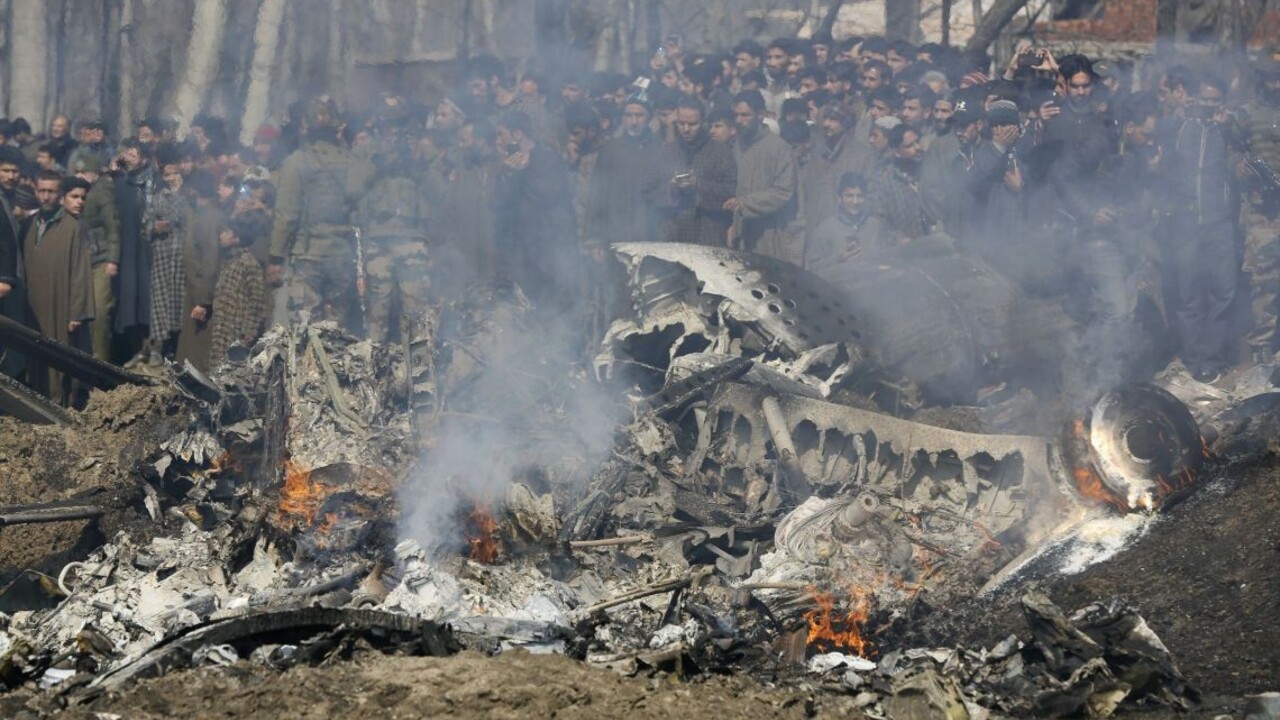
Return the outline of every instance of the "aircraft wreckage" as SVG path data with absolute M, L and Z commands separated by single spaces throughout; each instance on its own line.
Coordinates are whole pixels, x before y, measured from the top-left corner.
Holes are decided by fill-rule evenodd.
M 1156 385 L 1124 385 L 1047 424 L 1034 420 L 1044 404 L 1026 389 L 1042 379 L 1064 320 L 1052 308 L 1021 300 L 1015 288 L 975 260 L 928 258 L 823 272 L 832 282 L 793 266 L 725 249 L 673 244 L 615 245 L 627 272 L 635 312 L 608 328 L 590 378 L 548 359 L 544 332 L 518 288 L 499 283 L 475 287 L 435 319 L 435 352 L 404 357 L 322 323 L 292 334 L 276 328 L 238 361 L 206 377 L 187 369 L 136 422 L 160 442 L 123 453 L 118 466 L 136 491 L 84 496 L 67 505 L 0 508 L 0 532 L 19 532 L 26 523 L 139 514 L 146 520 L 66 565 L 31 570 L 0 591 L 0 682 L 57 684 L 67 703 L 86 702 L 128 679 L 193 664 L 225 664 L 245 657 L 277 667 L 316 660 L 350 634 L 441 655 L 462 646 L 492 651 L 514 645 L 551 648 L 630 673 L 642 668 L 776 668 L 779 660 L 816 672 L 843 672 L 856 689 L 876 648 L 865 627 L 873 616 L 904 623 L 922 596 L 942 608 L 950 598 L 1006 587 L 1043 568 L 1043 550 L 1081 541 L 1075 531 L 1099 518 L 1142 517 L 1192 488 L 1206 453 L 1196 419 L 1184 403 Z M 1078 691 L 1071 664 L 1024 670 L 1021 690 L 1008 687 L 1009 668 L 897 650 L 881 658 L 878 672 L 893 680 L 867 702 L 888 704 L 928 668 L 954 699 L 1012 712 L 1029 699 Z M 1130 658 L 1161 679 L 1110 699 L 1153 699 L 1184 707 L 1195 699 L 1157 639 L 1126 607 L 1089 608 L 1070 618 L 1039 596 L 1023 598 L 1038 648 L 1053 643 L 1054 628 L 1089 633 L 1089 623 L 1123 622 L 1148 648 Z M 626 415 L 602 456 L 571 432 L 576 398 L 594 392 Z M 458 437 L 469 441 L 457 462 L 444 462 Z M 475 481 L 497 467 L 505 474 L 496 485 Z M 1132 668 L 1102 664 L 1093 672 L 1118 676 Z M 1020 651 L 1002 648 L 990 656 L 1012 664 Z M 476 445 L 500 428 L 501 446 Z M 299 615 L 296 608 L 319 604 L 328 611 Z M 112 419 L 110 433 L 130 432 Z

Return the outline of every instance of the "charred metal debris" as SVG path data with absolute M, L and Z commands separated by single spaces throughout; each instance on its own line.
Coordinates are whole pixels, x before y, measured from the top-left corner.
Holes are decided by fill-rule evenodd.
M 104 507 L 91 497 L 0 510 L 0 527 L 133 513 L 146 522 L 114 535 L 86 556 L 48 572 L 27 569 L 0 590 L 0 684 L 38 683 L 69 704 L 88 702 L 130 680 L 186 667 L 255 662 L 277 667 L 333 661 L 363 649 L 441 655 L 466 647 L 495 653 L 512 646 L 565 653 L 623 673 L 740 671 L 852 693 L 872 715 L 938 711 L 957 718 L 1002 713 L 1107 715 L 1134 702 L 1186 707 L 1195 701 L 1168 652 L 1135 611 L 1120 604 L 1091 606 L 1069 616 L 1032 591 L 1021 597 L 1031 632 L 988 649 L 898 648 L 884 642 L 928 607 L 944 613 L 950 599 L 1007 591 L 1046 571 L 1045 549 L 1095 562 L 1080 529 L 1125 515 L 1137 526 L 1194 485 L 1205 451 L 1198 424 L 1211 416 L 1154 385 L 1121 386 L 1051 432 L 1018 435 L 1009 429 L 1032 426 L 1038 403 L 1023 381 L 1029 349 L 1000 338 L 1015 299 L 981 267 L 924 266 L 893 272 L 920 278 L 922 303 L 941 291 L 948 307 L 913 323 L 868 300 L 878 279 L 832 284 L 794 267 L 726 250 L 690 246 L 623 244 L 616 248 L 628 269 L 635 313 L 609 328 L 590 372 L 557 362 L 518 287 L 484 285 L 429 319 L 430 346 L 380 347 L 325 324 L 268 333 L 248 354 L 206 377 L 187 367 L 171 374 L 179 393 L 166 413 L 185 419 L 135 470 L 141 489 L 134 507 Z M 478 487 L 462 473 L 420 486 L 447 434 L 479 435 L 498 427 L 508 440 L 498 452 L 468 458 L 474 470 L 501 461 L 507 475 L 499 486 Z M 557 433 L 589 387 L 626 413 L 602 457 L 571 434 Z M 409 504 L 441 504 L 453 499 L 431 528 L 414 527 Z

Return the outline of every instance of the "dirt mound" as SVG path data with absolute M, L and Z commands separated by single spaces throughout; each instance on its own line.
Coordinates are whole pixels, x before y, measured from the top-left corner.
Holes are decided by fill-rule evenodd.
M 812 718 L 814 711 L 834 717 L 858 717 L 851 696 L 821 695 L 813 691 L 768 688 L 748 678 L 711 677 L 697 682 L 627 678 L 556 655 L 534 655 L 517 650 L 492 658 L 469 652 L 449 658 L 421 658 L 373 656 L 320 668 L 299 668 L 280 673 L 243 662 L 229 668 L 178 673 L 134 685 L 127 693 L 58 716 L 85 720 L 110 712 L 139 720 L 174 717 L 268 718 L 272 717 L 313 718 L 370 716 L 406 718 L 433 717 L 480 718 L 592 718 L 625 717 L 630 720 L 669 719 L 696 717 L 769 718 Z M 0 697 L 0 714 L 13 718 L 21 706 L 19 696 Z
M 94 392 L 85 411 L 73 414 L 77 422 L 73 426 L 32 425 L 0 417 L 0 475 L 3 479 L 0 507 L 55 501 L 98 490 L 94 502 L 109 507 L 109 513 L 97 522 L 79 521 L 9 527 L 0 530 L 0 585 L 27 568 L 49 572 L 97 546 L 119 528 L 137 519 L 134 502 L 141 491 L 137 469 L 162 441 L 189 421 L 186 407 L 169 387 L 123 386 L 110 392 Z

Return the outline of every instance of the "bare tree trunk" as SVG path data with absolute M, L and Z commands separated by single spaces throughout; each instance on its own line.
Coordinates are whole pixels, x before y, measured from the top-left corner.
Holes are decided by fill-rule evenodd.
M 635 49 L 635 0 L 621 0 L 619 11 L 623 18 L 619 28 L 619 59 L 623 72 L 634 70 L 630 67 Z
M 0 116 L 7 116 L 7 104 L 10 97 L 9 88 L 9 79 L 7 69 L 12 67 L 12 49 L 9 36 L 9 32 L 12 26 L 12 22 L 6 22 L 0 29 L 0 100 Z M 0 17 L 11 18 L 11 0 L 0 0 Z
M 185 133 L 194 117 L 201 111 L 211 82 L 217 71 L 221 45 L 226 23 L 226 0 L 198 0 L 193 14 L 191 35 L 184 70 L 178 86 L 174 103 L 180 130 Z
M 132 127 L 134 121 L 133 110 L 133 97 L 134 91 L 132 59 L 134 10 L 135 0 L 122 0 L 122 6 L 119 35 L 119 66 L 118 70 L 119 86 L 119 109 L 116 126 L 120 129 Z
M 1028 0 L 996 0 L 989 11 L 982 16 L 980 21 L 976 21 L 975 31 L 965 47 L 970 50 L 981 50 L 985 51 L 1020 10 L 1027 4 Z
M 327 87 L 331 88 L 331 95 L 339 88 L 345 88 L 347 79 L 346 48 L 346 35 L 345 31 L 347 24 L 345 13 L 347 9 L 345 0 L 330 0 L 331 13 L 329 30 L 328 77 Z
M 482 36 L 479 44 L 485 51 L 491 51 L 496 45 L 494 37 L 496 22 L 496 15 L 495 0 L 481 0 Z
M 272 74 L 275 68 L 280 32 L 285 4 L 283 0 L 263 0 L 259 10 L 254 37 L 254 52 L 250 70 L 250 79 L 241 126 L 241 143 L 247 145 L 251 143 L 258 127 L 266 120 L 271 89 Z
M 919 40 L 921 33 L 920 28 L 921 0 L 885 0 L 885 33 L 888 38 L 894 40 L 900 39 L 915 42 Z
M 471 41 L 470 37 L 471 33 L 472 19 L 474 10 L 473 5 L 473 0 L 462 0 L 463 3 L 457 52 L 458 63 L 465 64 L 470 58 Z
M 658 0 L 646 0 L 645 11 L 645 22 L 649 52 L 654 52 L 663 42 L 660 12 L 660 8 Z
M 833 33 L 840 12 L 846 0 L 834 0 L 820 24 L 819 31 L 828 35 Z M 917 28 L 918 26 L 918 11 L 917 13 Z M 917 2 L 917 11 L 920 6 Z
M 8 117 L 25 117 L 34 128 L 42 128 L 46 124 L 45 109 L 48 80 L 47 54 L 48 50 L 48 30 L 46 22 L 46 3 L 42 0 L 13 0 L 10 14 L 11 32 L 10 37 L 9 90 Z
M 941 33 L 940 44 L 946 46 L 950 44 L 951 16 L 952 8 L 952 0 L 941 0 Z

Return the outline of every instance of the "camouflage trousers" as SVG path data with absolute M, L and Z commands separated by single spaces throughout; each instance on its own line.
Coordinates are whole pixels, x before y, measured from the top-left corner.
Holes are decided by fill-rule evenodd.
M 291 258 L 285 283 L 285 291 L 290 323 L 295 327 L 301 327 L 311 322 L 323 320 L 334 320 L 351 332 L 359 322 L 356 310 L 356 258 L 353 250 L 350 254 L 333 254 Z
M 1280 298 L 1280 218 L 1271 219 L 1255 214 L 1250 216 L 1245 241 L 1244 270 L 1250 274 L 1252 295 L 1252 328 L 1246 338 L 1249 348 L 1255 355 L 1268 360 L 1276 350 L 1277 317 L 1280 311 L 1276 304 Z
M 425 240 L 408 238 L 371 238 L 365 242 L 366 281 L 365 286 L 366 321 L 369 339 L 385 343 L 392 335 L 392 309 L 398 303 L 401 318 L 410 321 L 401 323 L 402 327 L 412 327 L 415 321 L 426 314 L 429 288 L 427 247 Z

